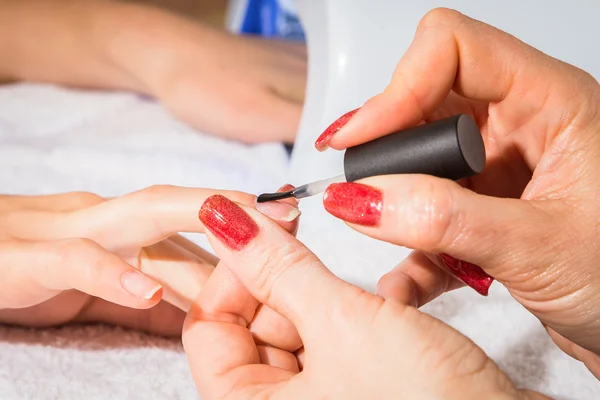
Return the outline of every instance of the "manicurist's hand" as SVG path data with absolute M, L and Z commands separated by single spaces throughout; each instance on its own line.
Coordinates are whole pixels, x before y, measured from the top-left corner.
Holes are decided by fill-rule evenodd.
M 206 198 L 216 193 L 222 193 L 252 206 L 255 196 L 242 193 L 164 186 L 156 186 L 109 200 L 87 193 L 71 193 L 48 196 L 0 196 L 0 322 L 28 326 L 51 326 L 76 321 L 87 321 L 111 323 L 168 335 L 180 334 L 184 315 L 212 272 L 218 260 L 213 256 L 177 233 L 182 232 L 204 232 L 204 227 L 198 219 L 198 209 Z M 263 209 L 288 230 L 294 232 L 297 228 L 299 212 L 291 199 L 288 204 L 270 203 Z
M 505 33 L 453 11 L 441 9 L 430 12 L 420 22 L 413 43 L 398 65 L 391 82 L 384 92 L 371 99 L 339 130 L 320 139 L 318 147 L 346 148 L 425 121 L 431 121 L 460 113 L 470 114 L 482 129 L 488 158 L 484 173 L 459 183 L 427 176 L 389 176 L 366 179 L 358 184 L 346 183 L 331 186 L 325 194 L 324 203 L 329 212 L 349 222 L 351 227 L 372 237 L 419 250 L 380 281 L 379 292 L 385 296 L 396 296 L 412 286 L 416 304 L 422 304 L 444 291 L 457 287 L 459 283 L 436 266 L 446 267 L 464 275 L 465 267 L 472 272 L 474 264 L 505 285 L 513 296 L 545 324 L 556 343 L 564 350 L 584 361 L 600 377 L 600 271 L 597 266 L 600 253 L 597 243 L 600 233 L 598 199 L 600 194 L 600 87 L 595 79 L 581 70 L 543 54 Z M 470 284 L 491 282 L 482 275 Z
M 328 399 L 521 399 L 544 398 L 533 393 L 517 390 L 504 373 L 471 341 L 448 326 L 402 301 L 372 295 L 335 277 L 307 248 L 274 222 L 250 207 L 244 206 L 217 195 L 209 198 L 202 207 L 200 215 L 210 241 L 221 261 L 190 311 L 184 329 L 184 345 L 197 386 L 204 399 Z M 258 339 L 251 328 L 263 308 L 257 308 L 259 303 L 269 307 L 296 326 L 304 347 L 298 351 L 291 342 L 281 343 L 287 332 Z

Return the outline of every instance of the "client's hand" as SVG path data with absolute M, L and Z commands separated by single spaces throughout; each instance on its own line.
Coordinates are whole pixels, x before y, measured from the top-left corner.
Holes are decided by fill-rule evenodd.
M 75 321 L 107 322 L 168 335 L 180 333 L 184 315 L 212 272 L 218 259 L 176 233 L 181 232 L 203 232 L 204 228 L 197 216 L 199 205 L 209 196 L 218 192 L 213 190 L 158 186 L 109 200 L 87 193 L 75 193 L 38 197 L 0 196 L 0 318 L 0 322 L 28 326 L 50 326 Z M 297 228 L 297 220 L 291 222 L 298 214 L 297 208 L 279 203 L 270 205 L 269 214 L 283 221 L 281 225 L 292 231 Z M 237 192 L 222 192 L 246 204 L 254 204 L 254 196 Z
M 530 399 L 543 397 L 534 393 L 517 390 L 503 372 L 473 343 L 457 331 L 401 301 L 389 300 L 368 293 L 335 277 L 309 250 L 279 226 L 252 208 L 238 205 L 222 196 L 212 196 L 203 204 L 200 214 L 210 240 L 221 260 L 190 312 L 184 328 L 184 344 L 196 383 L 204 399 L 241 399 L 258 398 L 281 399 L 424 399 Z M 288 319 L 298 330 L 305 347 L 299 352 L 289 343 L 277 343 L 253 337 L 251 323 L 261 312 L 255 312 L 260 301 Z
M 243 37 L 197 25 L 185 29 L 181 26 L 169 33 L 174 46 L 169 48 L 170 66 L 161 74 L 154 76 L 150 87 L 155 96 L 177 117 L 203 131 L 248 142 L 280 141 L 290 143 L 294 142 L 301 115 L 306 83 L 306 53 L 304 45 L 250 37 Z M 147 66 L 139 65 L 140 70 Z

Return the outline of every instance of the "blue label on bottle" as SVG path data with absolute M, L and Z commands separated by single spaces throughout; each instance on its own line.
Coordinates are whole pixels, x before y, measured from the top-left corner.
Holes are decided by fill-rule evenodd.
M 259 35 L 267 37 L 278 38 L 290 40 L 305 41 L 304 31 L 297 15 L 291 6 L 277 0 L 248 0 L 245 15 L 240 28 L 240 33 Z

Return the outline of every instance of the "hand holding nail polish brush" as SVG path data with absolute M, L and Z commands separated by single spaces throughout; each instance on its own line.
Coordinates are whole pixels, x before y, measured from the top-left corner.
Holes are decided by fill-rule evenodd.
M 342 189 L 335 183 L 350 182 L 374 176 L 405 174 L 424 174 L 454 180 L 470 177 L 483 171 L 486 161 L 486 154 L 482 136 L 478 127 L 471 117 L 461 114 L 398 132 L 347 149 L 344 155 L 344 174 L 339 176 L 306 184 L 286 192 L 261 194 L 256 201 L 260 203 L 293 197 L 299 199 L 315 195 L 329 189 L 324 198 L 324 204 L 329 212 L 347 222 L 368 226 L 375 226 L 379 221 L 382 203 L 381 193 L 364 185 L 356 184 Z M 478 266 L 461 260 L 457 260 L 445 254 L 440 254 L 441 260 L 452 274 L 482 295 L 486 295 L 493 279 Z M 352 111 L 333 123 L 332 128 L 339 129 L 353 115 Z
M 329 185 L 340 182 L 352 182 L 372 176 L 401 174 L 425 174 L 455 180 L 466 178 L 481 172 L 485 166 L 486 158 L 484 145 L 480 130 L 474 121 L 467 115 L 462 114 L 394 133 L 348 149 L 344 153 L 344 174 L 339 176 L 306 184 L 286 192 L 261 194 L 256 201 L 260 203 L 293 197 L 299 199 L 316 195 L 326 190 Z

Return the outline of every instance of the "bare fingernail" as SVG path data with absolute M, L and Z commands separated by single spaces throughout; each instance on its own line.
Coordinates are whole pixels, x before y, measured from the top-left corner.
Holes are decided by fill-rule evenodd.
M 296 187 L 290 184 L 285 184 L 276 191 L 279 192 L 286 192 L 293 191 Z M 291 198 L 284 200 L 285 203 L 290 204 L 296 207 L 297 208 L 299 204 L 299 200 L 293 197 L 289 197 Z
M 255 206 L 257 210 L 275 220 L 280 221 L 286 222 L 290 222 L 298 218 L 301 214 L 300 210 L 292 205 L 276 201 L 272 202 L 259 203 L 255 201 Z
M 301 213 L 297 207 L 291 204 L 280 202 L 271 202 L 259 203 L 255 200 L 255 208 L 259 211 L 273 219 L 278 221 L 289 222 L 293 221 L 301 215 Z M 285 184 L 276 191 L 279 192 L 286 192 L 296 189 L 292 184 Z M 298 204 L 298 200 L 292 199 L 294 204 Z
M 123 289 L 136 298 L 148 300 L 152 299 L 157 292 L 162 289 L 161 285 L 137 271 L 128 271 L 121 276 L 121 284 Z
M 295 189 L 295 186 L 294 186 L 290 184 L 285 184 L 276 191 L 278 192 L 285 192 L 290 191 Z

